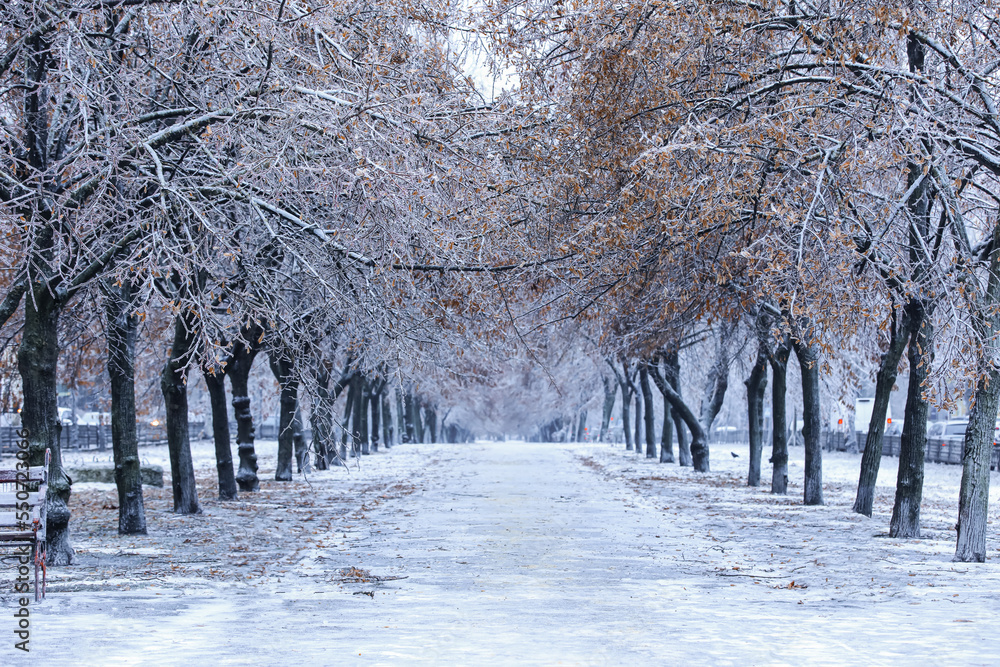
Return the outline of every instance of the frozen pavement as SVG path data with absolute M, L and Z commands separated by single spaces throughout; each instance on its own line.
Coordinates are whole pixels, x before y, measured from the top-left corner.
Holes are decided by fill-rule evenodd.
M 885 538 L 896 460 L 884 458 L 875 518 L 870 520 L 850 513 L 859 456 L 840 454 L 826 456 L 827 507 L 804 508 L 798 495 L 780 498 L 744 487 L 745 445 L 719 445 L 712 452 L 717 471 L 705 475 L 644 459 L 607 445 L 480 443 L 469 445 L 407 445 L 363 459 L 361 470 L 325 472 L 289 486 L 265 484 L 260 495 L 235 504 L 206 501 L 202 517 L 174 517 L 161 508 L 169 501 L 163 492 L 151 499 L 151 537 L 116 538 L 112 511 L 99 514 L 100 497 L 114 497 L 110 490 L 95 488 L 94 520 L 81 520 L 81 565 L 56 573 L 51 597 L 32 609 L 31 661 L 44 665 L 207 664 L 501 664 L 800 665 L 997 664 L 1000 645 L 995 626 L 1000 608 L 1000 553 L 992 533 L 989 564 L 951 564 L 959 467 L 928 464 L 924 540 L 896 541 Z M 309 499 L 310 506 L 291 511 L 294 497 Z M 0 657 L 14 653 L 9 638 L 0 649 Z M 792 482 L 800 481 L 801 467 L 792 462 Z

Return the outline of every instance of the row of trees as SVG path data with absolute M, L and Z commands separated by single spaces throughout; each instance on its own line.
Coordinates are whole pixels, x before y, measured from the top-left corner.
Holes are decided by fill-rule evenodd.
M 467 288 L 450 287 L 465 270 L 512 273 L 527 269 L 496 260 L 507 253 L 494 238 L 469 237 L 470 222 L 502 215 L 484 205 L 507 170 L 495 147 L 511 126 L 510 108 L 501 101 L 488 106 L 449 55 L 447 8 L 360 2 L 316 7 L 300 2 L 103 1 L 9 2 L 0 9 L 4 48 L 0 64 L 0 208 L 3 224 L 0 323 L 15 344 L 32 465 L 41 465 L 46 448 L 53 452 L 49 490 L 49 561 L 69 563 L 70 479 L 62 472 L 56 395 L 63 320 L 69 310 L 99 306 L 105 327 L 122 532 L 144 530 L 135 433 L 135 345 L 139 326 L 153 311 L 168 315 L 169 352 L 161 374 L 176 511 L 198 511 L 187 431 L 187 384 L 192 373 L 203 373 L 212 397 L 221 496 L 254 489 L 258 481 L 246 380 L 255 358 L 263 350 L 282 389 L 278 479 L 289 479 L 295 452 L 304 463 L 299 394 L 311 396 L 321 462 L 330 463 L 333 401 L 346 389 L 355 434 L 370 422 L 369 436 L 378 433 L 389 381 L 426 363 L 441 328 L 442 302 Z M 229 376 L 238 432 L 238 472 L 232 472 L 223 381 Z M 415 437 L 420 406 L 435 432 L 434 413 L 405 393 L 403 435 Z
M 0 8 L 6 50 L 0 60 L 0 204 L 3 223 L 0 323 L 15 345 L 34 463 L 53 448 L 49 554 L 54 563 L 68 562 L 69 481 L 61 472 L 56 404 L 61 322 L 76 303 L 99 303 L 105 320 L 119 470 L 125 480 L 138 476 L 134 443 L 134 340 L 143 317 L 160 308 L 171 318 L 170 349 L 162 374 L 178 511 L 196 509 L 186 437 L 186 379 L 203 372 L 220 415 L 225 407 L 223 377 L 231 377 L 240 469 L 224 485 L 253 489 L 256 469 L 245 375 L 263 350 L 282 391 L 279 478 L 290 478 L 305 419 L 298 407 L 307 396 L 320 466 L 331 462 L 334 417 L 377 434 L 385 420 L 386 388 L 424 376 L 469 405 L 451 423 L 468 427 L 532 418 L 549 433 L 568 427 L 555 403 L 572 404 L 573 425 L 607 369 L 605 395 L 641 396 L 635 422 L 649 443 L 654 385 L 679 437 L 677 458 L 705 472 L 710 466 L 707 436 L 723 402 L 736 350 L 751 344 L 747 389 L 753 461 L 760 461 L 763 394 L 769 368 L 773 415 L 783 417 L 787 367 L 793 352 L 800 368 L 806 454 L 805 503 L 823 503 L 820 422 L 822 371 L 837 366 L 859 374 L 877 360 L 877 398 L 855 509 L 870 514 L 885 405 L 904 355 L 910 372 L 893 535 L 917 535 L 928 404 L 950 400 L 943 387 L 957 379 L 975 386 L 959 504 L 958 560 L 984 559 L 990 446 L 1000 393 L 995 335 L 1000 325 L 1000 149 L 994 3 L 905 3 L 897 8 L 861 3 L 627 2 L 543 0 L 464 7 L 414 3 L 150 0 L 28 1 Z M 709 347 L 697 410 L 681 390 L 678 355 L 694 342 Z M 483 95 L 463 57 L 515 74 L 501 96 Z M 774 490 L 786 485 L 784 428 L 773 430 Z M 221 476 L 228 451 L 219 416 L 215 421 Z M 524 413 L 503 409 L 524 401 L 517 393 L 530 392 L 532 405 Z M 489 401 L 472 396 L 474 386 L 491 389 Z
M 562 245 L 576 256 L 581 277 L 570 312 L 600 296 L 604 316 L 617 334 L 602 341 L 605 352 L 651 361 L 683 344 L 686 333 L 709 324 L 721 338 L 739 324 L 757 333 L 758 351 L 747 385 L 754 451 L 759 449 L 760 406 L 766 367 L 772 368 L 773 412 L 780 413 L 787 360 L 793 350 L 802 369 L 807 503 L 822 503 L 819 437 L 819 371 L 833 355 L 878 357 L 877 405 L 869 433 L 856 510 L 870 514 L 872 490 L 880 456 L 884 409 L 904 351 L 910 371 L 892 536 L 918 535 L 928 404 L 934 398 L 946 404 L 945 381 L 974 384 L 959 506 L 957 560 L 985 559 L 986 506 L 992 431 L 1000 396 L 996 349 L 1000 206 L 996 15 L 994 3 L 906 3 L 892 7 L 855 2 L 595 2 L 571 4 L 543 1 L 487 12 L 498 53 L 520 65 L 522 93 L 547 112 L 546 132 L 528 145 L 538 181 L 548 184 L 546 214 Z M 715 363 L 706 367 L 709 388 L 697 414 L 664 382 L 664 395 L 691 431 L 694 466 L 708 469 L 700 440 L 722 384 Z

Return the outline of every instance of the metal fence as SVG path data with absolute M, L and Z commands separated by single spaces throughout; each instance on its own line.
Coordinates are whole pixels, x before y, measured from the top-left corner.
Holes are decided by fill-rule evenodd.
M 943 437 L 928 438 L 924 457 L 926 461 L 953 464 L 961 464 L 964 452 L 964 436 L 949 436 Z M 884 435 L 883 440 L 883 455 L 899 457 L 901 445 L 901 435 Z M 991 455 L 991 469 L 1000 469 L 1000 448 L 994 443 Z
M 112 444 L 111 425 L 63 425 L 60 431 L 60 447 L 65 450 L 103 450 L 110 449 Z M 154 425 L 137 421 L 137 437 L 139 446 L 154 445 L 162 445 L 167 443 L 166 429 L 163 424 Z M 17 449 L 19 427 L 0 427 L 0 453 L 14 453 Z M 190 422 L 189 427 L 189 439 L 193 441 L 207 438 L 204 422 Z

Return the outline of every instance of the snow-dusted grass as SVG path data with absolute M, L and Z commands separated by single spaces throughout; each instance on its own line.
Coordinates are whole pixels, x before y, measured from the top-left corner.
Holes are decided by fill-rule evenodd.
M 959 467 L 927 464 L 923 539 L 902 541 L 886 539 L 896 459 L 884 458 L 873 519 L 851 513 L 859 455 L 825 453 L 826 507 L 801 506 L 801 449 L 792 449 L 789 497 L 745 487 L 746 446 L 714 446 L 711 474 L 645 460 L 616 446 L 593 444 L 478 443 L 471 445 L 405 445 L 364 458 L 359 469 L 321 472 L 290 483 L 273 483 L 275 442 L 260 442 L 262 490 L 229 504 L 215 501 L 211 443 L 195 445 L 202 516 L 173 516 L 168 488 L 145 490 L 150 536 L 117 537 L 114 486 L 76 484 L 72 504 L 79 565 L 51 571 L 50 599 L 32 609 L 32 660 L 44 665 L 145 664 L 565 664 L 738 665 L 865 664 L 996 664 L 1000 642 L 992 628 L 1000 603 L 1000 545 L 991 531 L 986 565 L 952 564 Z M 143 460 L 168 467 L 165 447 L 143 449 Z M 8 640 L 0 639 L 0 664 L 21 663 Z M 9 591 L 8 572 L 0 571 L 0 590 Z

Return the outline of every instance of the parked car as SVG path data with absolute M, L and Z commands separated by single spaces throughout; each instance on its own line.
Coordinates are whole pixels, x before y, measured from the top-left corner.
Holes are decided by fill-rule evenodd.
M 60 421 L 62 425 L 72 425 L 76 423 L 74 418 L 72 409 L 65 407 L 59 407 L 58 410 L 58 414 Z
M 964 438 L 968 425 L 968 419 L 962 419 L 960 420 L 950 420 L 946 422 L 943 430 L 942 437 L 960 437 Z
M 943 420 L 928 422 L 927 435 L 928 442 L 929 441 L 943 437 L 945 428 L 947 421 Z
M 940 436 L 928 439 L 927 446 L 926 459 L 930 461 L 950 463 L 961 463 L 964 447 L 964 440 L 968 424 L 968 419 L 959 419 L 957 420 L 950 420 L 945 423 Z

